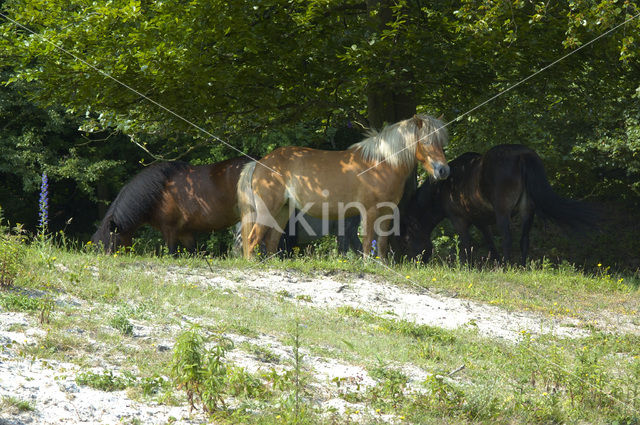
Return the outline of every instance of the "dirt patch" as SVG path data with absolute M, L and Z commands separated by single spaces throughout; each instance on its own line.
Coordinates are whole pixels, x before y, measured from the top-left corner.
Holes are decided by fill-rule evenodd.
M 589 335 L 588 331 L 579 327 L 580 323 L 577 319 L 567 318 L 549 317 L 531 312 L 514 312 L 483 303 L 440 295 L 413 287 L 403 287 L 382 282 L 374 283 L 364 277 L 354 277 L 348 282 L 343 279 L 339 281 L 329 277 L 311 277 L 290 272 L 277 270 L 244 272 L 240 270 L 222 271 L 214 275 L 210 274 L 195 275 L 191 273 L 184 273 L 179 269 L 174 269 L 167 275 L 175 280 L 186 281 L 208 286 L 213 288 L 240 291 L 248 289 L 274 294 L 290 294 L 291 298 L 299 299 L 316 308 L 336 308 L 342 306 L 349 306 L 378 314 L 391 314 L 397 318 L 421 324 L 453 329 L 465 326 L 476 326 L 480 334 L 489 337 L 498 337 L 514 342 L 520 338 L 523 331 L 535 334 L 551 334 L 568 337 L 583 337 Z

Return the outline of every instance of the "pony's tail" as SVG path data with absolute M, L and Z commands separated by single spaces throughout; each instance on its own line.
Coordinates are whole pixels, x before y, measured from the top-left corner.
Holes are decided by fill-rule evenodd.
M 248 238 L 256 218 L 256 211 L 255 198 L 252 186 L 252 179 L 256 165 L 256 161 L 253 161 L 248 163 L 244 166 L 239 178 L 237 188 L 238 202 L 241 218 L 241 229 L 243 252 L 246 259 L 250 256 L 249 249 Z
M 586 202 L 573 200 L 561 197 L 554 192 L 547 178 L 543 163 L 535 153 L 522 155 L 522 171 L 526 187 L 526 192 L 533 201 L 536 213 L 574 231 L 595 230 L 600 219 L 600 211 L 593 205 Z

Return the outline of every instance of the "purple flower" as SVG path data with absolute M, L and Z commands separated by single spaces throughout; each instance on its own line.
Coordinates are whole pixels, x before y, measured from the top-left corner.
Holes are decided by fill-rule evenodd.
M 375 256 L 377 251 L 377 243 L 375 239 L 372 242 L 372 246 L 370 255 L 373 256 Z
M 39 203 L 39 226 L 41 229 L 42 233 L 45 233 L 48 225 L 48 178 L 46 172 L 43 172 L 42 177 L 40 194 Z

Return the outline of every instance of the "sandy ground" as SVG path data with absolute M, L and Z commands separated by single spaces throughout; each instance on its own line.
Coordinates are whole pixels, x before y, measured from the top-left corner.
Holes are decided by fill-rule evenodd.
M 490 337 L 497 337 L 516 342 L 524 330 L 535 334 L 550 333 L 561 336 L 572 337 L 587 336 L 588 332 L 578 327 L 579 321 L 568 318 L 552 318 L 532 313 L 508 311 L 499 307 L 473 301 L 440 295 L 415 286 L 402 287 L 355 277 L 344 283 L 331 277 L 309 277 L 286 271 L 253 271 L 250 280 L 242 271 L 228 272 L 216 275 L 210 274 L 198 275 L 190 274 L 178 269 L 172 269 L 167 277 L 177 280 L 191 282 L 220 289 L 241 290 L 249 289 L 276 294 L 287 292 L 294 298 L 301 297 L 310 300 L 307 304 L 318 308 L 333 309 L 342 306 L 350 306 L 378 314 L 387 314 L 391 312 L 398 319 L 451 329 L 469 325 L 476 326 L 481 334 Z
M 402 287 L 355 277 L 346 282 L 330 277 L 310 277 L 282 270 L 258 271 L 227 270 L 214 273 L 195 274 L 189 270 L 174 267 L 158 278 L 193 283 L 213 288 L 243 291 L 258 291 L 267 295 L 288 295 L 306 305 L 321 309 L 334 309 L 340 306 L 349 306 L 413 322 L 451 329 L 463 326 L 476 326 L 481 335 L 516 342 L 524 329 L 535 334 L 548 333 L 569 337 L 580 337 L 588 334 L 576 321 L 522 312 L 510 312 L 499 307 L 437 294 L 411 286 Z M 187 405 L 178 407 L 132 401 L 125 391 L 104 392 L 78 385 L 74 379 L 80 368 L 72 363 L 22 358 L 18 354 L 23 346 L 37 343 L 45 334 L 35 320 L 26 314 L 0 311 L 0 396 L 10 396 L 34 403 L 34 411 L 20 412 L 5 409 L 0 414 L 0 424 L 45 424 L 124 423 L 162 424 L 170 422 L 177 424 L 206 423 L 206 418 L 197 413 L 190 413 Z M 360 405 L 346 402 L 339 394 L 345 391 L 364 391 L 376 383 L 363 368 L 328 358 L 316 357 L 305 351 L 305 369 L 314 377 L 311 383 L 313 403 L 340 416 L 350 411 L 353 420 L 375 417 L 385 422 L 396 422 L 392 416 L 382 417 Z M 238 346 L 244 342 L 266 347 L 283 360 L 274 365 L 238 349 L 232 350 L 227 356 L 233 363 L 250 371 L 291 368 L 292 348 L 265 334 L 253 339 L 238 335 L 228 335 Z M 134 337 L 158 336 L 163 350 L 172 348 L 172 335 L 159 335 L 160 331 L 147 324 L 135 326 Z M 423 381 L 429 374 L 411 365 L 396 365 L 410 377 L 410 386 Z

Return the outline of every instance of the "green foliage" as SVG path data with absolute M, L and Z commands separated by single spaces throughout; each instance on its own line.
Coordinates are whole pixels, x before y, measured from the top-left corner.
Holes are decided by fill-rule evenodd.
M 16 397 L 4 395 L 1 400 L 0 405 L 3 411 L 8 411 L 15 410 L 19 413 L 33 411 L 35 410 L 34 402 L 30 401 L 22 400 Z
M 4 64 L 0 79 L 11 83 L 0 91 L 0 119 L 6 122 L 0 143 L 0 200 L 8 199 L 9 217 L 32 224 L 34 200 L 21 195 L 32 195 L 43 170 L 52 177 L 52 206 L 58 205 L 58 229 L 70 217 L 76 217 L 73 233 L 88 233 L 97 215 L 84 214 L 90 200 L 110 201 L 143 160 L 184 158 L 199 164 L 238 155 L 236 151 L 194 128 L 186 121 L 148 101 L 53 46 L 59 46 L 256 158 L 282 145 L 345 148 L 338 136 L 347 122 L 376 126 L 419 112 L 444 113 L 447 120 L 465 114 L 451 126 L 450 158 L 467 151 L 484 151 L 498 143 L 523 143 L 535 149 L 543 158 L 551 181 L 560 194 L 574 197 L 614 199 L 636 208 L 640 192 L 638 85 L 636 76 L 639 62 L 636 33 L 640 19 L 635 19 L 580 51 L 575 50 L 639 12 L 636 2 L 608 0 L 545 3 L 520 1 L 498 2 L 489 0 L 450 2 L 305 0 L 233 3 L 216 0 L 145 2 L 123 0 L 88 4 L 74 0 L 16 0 L 3 5 L 3 12 L 30 30 L 5 20 L 0 28 Z M 214 235 L 206 244 L 209 252 L 224 253 L 229 242 L 226 235 Z M 453 241 L 441 238 L 436 248 L 445 250 Z M 514 88 L 515 84 L 543 69 L 541 73 Z M 549 68 L 544 68 L 572 52 L 576 52 Z M 484 105 L 484 101 L 502 91 L 502 95 Z M 618 230 L 612 239 L 625 236 Z M 84 199 L 74 198 L 79 189 Z
M 123 310 L 118 310 L 112 318 L 110 322 L 110 326 L 119 331 L 124 335 L 131 336 L 133 333 L 133 326 L 129 320 L 128 315 Z
M 248 373 L 245 369 L 234 366 L 225 359 L 225 355 L 233 346 L 230 340 L 218 335 L 214 347 L 209 349 L 205 348 L 206 341 L 196 327 L 179 335 L 174 348 L 172 367 L 173 379 L 178 388 L 184 390 L 192 408 L 200 407 L 213 418 L 222 418 L 228 415 L 242 422 L 251 423 L 256 420 L 260 423 L 275 423 L 306 424 L 316 423 L 316 415 L 303 399 L 305 383 L 302 368 L 303 356 L 300 351 L 300 330 L 293 330 L 292 335 L 293 351 L 292 370 L 278 372 L 274 369 L 262 375 L 261 379 Z M 225 399 L 231 397 L 241 401 L 258 400 L 273 400 L 277 396 L 281 397 L 274 407 L 269 407 L 256 418 L 254 413 L 248 413 L 244 404 L 234 411 L 227 410 Z
M 404 373 L 396 369 L 392 369 L 381 363 L 370 372 L 372 378 L 376 379 L 377 383 L 375 387 L 369 389 L 368 391 L 371 401 L 375 407 L 387 409 L 395 409 L 403 397 L 407 388 L 408 378 Z
M 260 361 L 265 363 L 280 364 L 282 360 L 281 357 L 266 347 L 261 346 L 256 344 L 248 344 L 248 351 L 253 355 Z
M 211 414 L 225 404 L 227 367 L 224 362 L 224 357 L 227 351 L 233 347 L 232 342 L 224 337 L 219 337 L 216 346 L 210 350 L 205 348 L 205 340 L 196 327 L 178 336 L 174 350 L 172 366 L 172 373 L 176 386 L 186 392 L 188 400 L 192 409 L 199 403 L 204 411 Z
M 152 396 L 158 394 L 162 390 L 168 390 L 170 385 L 170 381 L 161 376 L 157 375 L 152 375 L 154 376 L 140 378 L 137 382 L 137 386 L 142 390 L 142 394 L 147 397 Z
M 48 286 L 47 291 L 43 297 L 39 301 L 40 307 L 40 311 L 39 320 L 41 324 L 49 324 L 51 320 L 51 314 L 55 307 L 55 302 L 53 297 L 51 294 L 51 288 Z
M 124 390 L 133 383 L 129 377 L 115 376 L 111 370 L 106 370 L 102 373 L 96 373 L 88 371 L 80 373 L 76 376 L 76 382 L 80 385 L 84 385 L 98 390 L 111 392 L 112 391 L 117 391 Z
M 121 375 L 116 375 L 110 370 L 105 370 L 101 373 L 96 373 L 88 371 L 79 373 L 76 377 L 76 382 L 80 385 L 84 385 L 98 390 L 110 392 L 123 390 L 129 388 L 139 388 L 143 396 L 150 397 L 158 394 L 162 391 L 168 390 L 170 382 L 166 379 L 156 374 L 145 377 L 137 377 L 125 370 Z
M 376 324 L 380 330 L 387 332 L 391 332 L 410 337 L 419 340 L 427 340 L 436 341 L 440 343 L 451 344 L 456 341 L 455 337 L 448 331 L 434 326 L 416 324 L 405 320 L 395 320 L 377 316 L 366 311 L 349 306 L 342 306 L 337 309 L 339 313 L 347 316 L 359 318 L 369 323 Z
M 4 308 L 10 311 L 39 311 L 42 307 L 41 300 L 27 294 L 11 292 L 2 292 L 0 295 L 0 305 Z
M 20 233 L 14 234 L 8 233 L 1 225 L 1 214 L 0 217 L 0 287 L 7 287 L 12 285 L 23 268 L 23 263 L 25 255 L 25 247 L 23 241 L 23 237 Z

